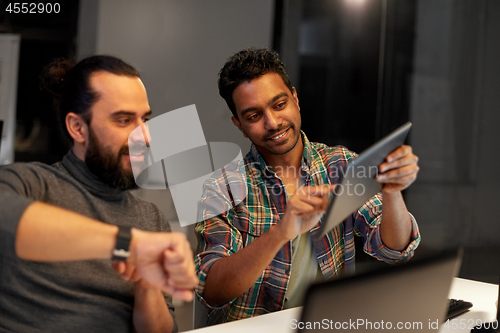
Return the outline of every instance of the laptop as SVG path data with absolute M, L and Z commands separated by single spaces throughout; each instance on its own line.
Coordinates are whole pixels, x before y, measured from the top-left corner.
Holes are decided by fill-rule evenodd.
M 299 332 L 318 332 L 328 330 L 336 330 L 360 332 L 415 331 L 424 332 L 435 331 L 444 322 L 449 304 L 448 295 L 453 279 L 458 273 L 462 258 L 462 252 L 458 250 L 448 250 L 437 255 L 420 260 L 414 259 L 404 265 L 388 266 L 384 269 L 365 273 L 350 277 L 310 286 L 306 294 L 300 321 L 297 325 Z
M 367 149 L 347 165 L 345 171 L 340 174 L 341 180 L 340 184 L 336 186 L 334 198 L 331 201 L 324 220 L 319 230 L 318 237 L 323 237 L 327 232 L 331 230 L 343 221 L 372 197 L 381 190 L 381 184 L 374 179 L 378 172 L 378 167 L 390 153 L 403 144 L 407 136 L 412 125 L 410 121 L 403 125 Z

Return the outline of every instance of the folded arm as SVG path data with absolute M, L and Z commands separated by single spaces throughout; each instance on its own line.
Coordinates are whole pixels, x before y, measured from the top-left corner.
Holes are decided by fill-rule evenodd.
M 54 206 L 39 202 L 34 202 L 28 206 L 21 217 L 16 234 L 15 245 L 16 253 L 21 259 L 39 261 L 64 261 L 98 259 L 110 259 L 114 248 L 118 227 L 97 221 L 75 213 Z M 131 255 L 127 261 L 136 266 L 139 274 L 149 283 L 159 289 L 187 301 L 192 300 L 192 289 L 196 286 L 198 281 L 195 273 L 191 250 L 187 251 L 189 244 L 183 234 L 175 233 L 156 233 L 143 231 L 133 228 L 130 249 Z

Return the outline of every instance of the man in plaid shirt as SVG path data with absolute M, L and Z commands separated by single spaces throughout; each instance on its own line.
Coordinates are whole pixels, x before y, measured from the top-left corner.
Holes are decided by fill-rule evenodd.
M 199 244 L 195 261 L 200 282 L 197 292 L 198 296 L 211 310 L 207 320 L 208 324 L 222 323 L 301 305 L 304 289 L 313 281 L 330 279 L 354 270 L 354 235 L 364 237 L 364 251 L 372 256 L 390 263 L 404 262 L 411 257 L 420 240 L 418 227 L 414 218 L 407 210 L 401 194 L 415 180 L 418 171 L 417 158 L 408 145 L 394 150 L 379 167 L 378 181 L 383 184 L 382 191 L 373 197 L 343 222 L 320 239 L 315 237 L 332 193 L 346 165 L 356 155 L 343 147 L 332 147 L 310 142 L 301 130 L 300 108 L 296 90 L 292 85 L 277 54 L 266 49 L 248 49 L 237 53 L 229 59 L 220 72 L 219 90 L 233 114 L 232 121 L 253 144 L 244 160 L 226 167 L 219 177 L 213 177 L 206 182 L 198 210 L 200 220 L 195 229 Z M 382 196 L 384 213 L 382 217 Z

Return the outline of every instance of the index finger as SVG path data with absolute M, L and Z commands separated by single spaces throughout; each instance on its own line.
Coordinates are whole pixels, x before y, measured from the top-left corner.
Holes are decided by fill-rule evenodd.
M 186 254 L 182 249 L 176 250 L 178 251 L 173 251 L 170 249 L 165 249 L 163 255 L 164 253 L 164 263 L 165 265 L 169 264 L 173 264 L 181 262 L 185 260 Z
M 112 267 L 117 273 L 122 274 L 125 272 L 126 264 L 124 262 L 118 261 L 113 261 L 112 263 Z
M 194 266 L 193 256 L 191 248 L 189 243 L 186 240 L 185 243 L 174 250 L 172 249 L 167 249 L 163 251 L 164 259 L 164 265 L 167 270 L 167 266 L 172 267 L 172 265 L 175 265 L 188 262 Z

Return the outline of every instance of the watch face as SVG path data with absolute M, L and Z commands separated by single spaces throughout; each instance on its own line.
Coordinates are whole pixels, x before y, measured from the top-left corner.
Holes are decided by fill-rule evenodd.
M 112 254 L 113 254 L 112 260 L 126 261 L 130 254 L 129 249 L 131 238 L 131 227 L 122 226 L 118 226 L 119 229 L 116 238 L 116 244 Z
M 113 252 L 113 256 L 112 260 L 125 261 L 126 261 L 129 256 L 130 256 L 130 252 L 123 249 L 114 249 Z

